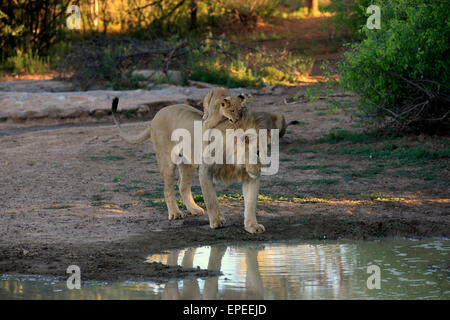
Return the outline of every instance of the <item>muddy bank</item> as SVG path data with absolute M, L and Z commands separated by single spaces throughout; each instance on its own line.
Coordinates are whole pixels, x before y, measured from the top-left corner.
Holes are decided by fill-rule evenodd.
M 13 245 L 7 241 L 0 242 L 0 273 L 39 274 L 66 277 L 66 270 L 69 265 L 75 264 L 81 267 L 83 280 L 145 280 L 162 281 L 169 278 L 179 278 L 189 276 L 202 277 L 215 274 L 214 271 L 200 270 L 166 266 L 158 263 L 143 263 L 149 254 L 162 251 L 166 249 L 205 245 L 217 243 L 230 243 L 242 241 L 264 242 L 278 240 L 301 239 L 371 239 L 389 236 L 414 237 L 422 237 L 426 235 L 449 236 L 448 226 L 438 222 L 380 217 L 382 218 L 368 218 L 350 222 L 342 217 L 319 217 L 309 214 L 299 214 L 295 217 L 260 217 L 261 222 L 266 226 L 267 232 L 261 235 L 250 235 L 242 229 L 242 218 L 235 215 L 227 216 L 228 222 L 226 228 L 218 230 L 211 230 L 204 219 L 188 218 L 179 227 L 171 226 L 159 232 L 150 232 L 124 240 L 108 242 L 103 241 L 85 244 L 67 243 L 17 243 Z

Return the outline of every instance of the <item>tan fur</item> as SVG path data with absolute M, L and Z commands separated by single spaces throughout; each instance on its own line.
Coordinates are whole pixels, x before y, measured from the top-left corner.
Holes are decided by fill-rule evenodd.
M 212 176 L 215 182 L 224 184 L 228 184 L 234 181 L 238 181 L 242 182 L 251 179 L 249 173 L 255 176 L 260 176 L 261 168 L 259 164 L 234 165 L 224 164 L 216 164 L 211 167 Z M 254 129 L 258 132 L 259 129 L 269 129 L 268 136 L 270 138 L 270 129 L 275 128 L 270 114 L 266 112 L 252 112 L 247 109 L 243 109 L 242 118 L 238 121 L 234 123 L 227 122 L 227 121 L 219 123 L 215 128 L 220 130 L 225 138 L 226 129 L 242 129 L 244 132 L 249 129 Z M 248 158 L 248 141 L 246 141 L 246 155 Z M 226 163 L 226 155 L 224 151 L 223 157 L 224 156 L 223 162 Z M 235 151 L 235 158 L 237 155 L 237 149 L 235 145 L 234 153 Z M 224 138 L 224 150 L 228 149 L 227 148 Z
M 242 105 L 243 99 L 237 97 L 229 96 L 225 96 L 227 97 L 220 98 L 215 101 L 216 106 L 211 107 L 210 114 L 208 118 L 204 119 L 204 124 L 203 128 L 206 129 L 213 128 L 219 123 L 224 120 L 228 120 L 233 123 L 238 121 L 241 117 L 242 109 Z
M 236 117 L 236 113 L 242 116 L 242 112 L 249 108 L 249 103 L 252 99 L 251 95 L 241 95 L 238 97 L 231 96 L 229 90 L 223 87 L 217 87 L 210 90 L 203 100 L 203 108 L 204 112 L 203 119 L 204 121 L 203 130 L 215 127 L 215 126 L 226 118 L 234 122 L 240 118 Z M 273 129 L 275 128 L 279 129 L 279 137 L 281 138 L 285 135 L 287 127 L 287 123 L 284 116 L 278 112 L 270 112 L 272 125 L 269 127 Z M 230 113 L 233 109 L 234 113 Z M 266 114 L 268 112 L 262 112 Z
M 171 135 L 174 130 L 178 128 L 186 128 L 193 137 L 194 127 L 194 120 L 201 121 L 202 117 L 202 112 L 188 105 L 179 104 L 166 107 L 162 109 L 156 114 L 151 123 L 143 132 L 135 136 L 128 135 L 119 129 L 119 135 L 128 141 L 133 143 L 142 142 L 151 137 L 157 160 L 159 169 L 164 181 L 164 195 L 170 220 L 182 218 L 186 215 L 179 210 L 176 200 L 174 187 L 175 181 L 175 169 L 177 166 L 171 161 L 171 151 L 177 142 L 171 140 Z M 197 166 L 193 165 L 180 164 L 178 167 L 179 171 L 179 189 L 184 202 L 188 210 L 194 215 L 203 215 L 205 211 L 194 202 L 191 192 L 191 183 Z M 119 122 L 116 118 L 113 109 L 113 115 L 117 125 L 120 126 Z
M 287 126 L 288 126 L 284 116 L 281 113 L 277 112 L 253 112 L 258 115 L 260 114 L 263 117 L 265 117 L 267 122 L 270 123 L 270 128 L 273 129 L 279 129 L 279 136 L 280 138 L 284 136 L 286 132 Z M 266 116 L 266 115 L 270 115 L 270 119 Z
M 213 89 L 208 93 L 203 102 L 204 109 L 203 122 L 203 130 L 205 131 L 210 128 L 214 127 L 221 122 L 227 120 L 233 123 L 238 121 L 241 117 L 242 109 L 246 107 L 246 101 L 247 97 L 240 95 L 238 97 L 230 96 L 228 90 L 221 87 Z
M 124 132 L 116 116 L 116 112 L 114 110 L 112 113 L 113 119 L 119 130 L 119 135 L 125 140 L 129 142 L 134 144 L 143 142 L 151 138 L 151 126 L 149 126 L 142 132 L 136 135 L 130 135 Z
M 171 151 L 178 142 L 171 140 L 171 135 L 174 130 L 180 128 L 186 129 L 191 133 L 191 137 L 194 137 L 194 121 L 201 121 L 204 115 L 198 110 L 188 105 L 179 104 L 166 107 L 160 110 L 153 119 L 150 126 L 141 133 L 135 136 L 129 135 L 122 130 L 113 110 L 114 119 L 119 128 L 119 134 L 126 140 L 134 143 L 142 142 L 151 137 L 161 175 L 164 181 L 164 195 L 170 219 L 177 219 L 186 216 L 179 210 L 176 200 L 174 186 L 175 170 L 176 166 L 171 159 Z M 265 231 L 264 227 L 256 222 L 256 205 L 259 187 L 260 164 L 238 165 L 210 165 L 202 164 L 200 167 L 199 176 L 211 227 L 215 228 L 224 227 L 225 220 L 219 210 L 219 206 L 213 182 L 218 181 L 226 183 L 233 181 L 242 181 L 245 206 L 244 214 L 245 218 L 244 222 L 246 230 L 251 233 L 259 233 Z M 263 112 L 252 112 L 245 108 L 241 118 L 235 124 L 228 121 L 219 123 L 216 128 L 222 131 L 224 138 L 226 129 L 241 128 L 245 131 L 248 127 L 258 129 L 263 128 L 272 129 L 276 124 L 271 114 Z M 191 192 L 191 183 L 198 165 L 190 164 L 178 164 L 179 174 L 179 189 L 188 210 L 194 215 L 203 215 L 205 211 L 194 202 Z M 191 150 L 194 150 L 194 139 L 192 139 Z M 192 152 L 191 163 L 194 163 L 194 153 Z
M 256 207 L 259 188 L 259 177 L 261 173 L 261 163 L 249 164 L 246 156 L 246 164 L 241 165 L 219 164 L 211 164 L 213 165 L 201 164 L 199 171 L 199 177 L 206 206 L 212 228 L 218 228 L 224 226 L 225 220 L 219 210 L 219 206 L 213 182 L 219 182 L 227 184 L 233 181 L 239 181 L 243 183 L 244 205 L 244 221 L 245 229 L 251 233 L 260 233 L 265 231 L 264 226 L 258 223 L 256 217 Z M 221 131 L 225 138 L 227 129 L 241 129 L 245 132 L 248 129 L 255 129 L 257 133 L 259 129 L 270 129 L 274 126 L 271 115 L 265 112 L 252 112 L 247 108 L 242 108 L 242 118 L 233 124 L 228 121 L 221 122 L 214 128 Z M 224 146 L 223 150 L 227 150 L 226 145 L 226 140 L 224 137 Z M 224 164 L 226 155 L 224 151 Z M 235 157 L 236 155 L 236 146 L 235 148 Z M 245 155 L 248 156 L 248 151 Z
M 230 96 L 230 93 L 228 89 L 223 87 L 216 87 L 212 89 L 211 89 L 205 97 L 203 101 L 203 120 L 209 119 L 210 115 L 210 114 L 214 114 L 218 110 L 214 109 L 217 105 L 216 104 L 216 100 L 223 97 Z

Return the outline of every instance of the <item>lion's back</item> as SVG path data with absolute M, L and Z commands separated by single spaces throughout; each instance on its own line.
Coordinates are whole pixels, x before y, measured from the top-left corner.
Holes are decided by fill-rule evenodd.
M 203 112 L 191 106 L 184 104 L 177 104 L 162 108 L 155 116 L 152 121 L 152 127 L 157 135 L 161 133 L 166 131 L 172 133 L 172 131 L 178 128 L 184 128 L 189 130 L 193 129 L 194 121 L 202 121 Z

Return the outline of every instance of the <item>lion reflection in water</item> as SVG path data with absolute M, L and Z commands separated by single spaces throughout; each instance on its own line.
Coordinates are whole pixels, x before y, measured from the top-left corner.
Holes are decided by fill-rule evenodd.
M 196 300 L 239 299 L 264 299 L 263 288 L 258 262 L 258 252 L 265 247 L 256 245 L 247 247 L 245 256 L 246 270 L 246 292 L 238 292 L 230 290 L 219 292 L 219 277 L 209 277 L 204 280 L 204 284 L 203 291 L 200 290 L 199 281 L 195 278 L 189 278 L 182 280 L 183 284 L 181 290 L 179 287 L 179 282 L 168 282 L 162 291 L 161 298 L 167 300 L 191 299 Z M 197 248 L 190 248 L 185 250 L 180 264 L 178 264 L 178 260 L 184 250 L 175 250 L 167 255 L 167 264 L 173 266 L 180 265 L 187 268 L 194 268 L 194 258 L 197 252 Z M 222 260 L 227 250 L 227 246 L 215 246 L 210 249 L 207 267 L 208 270 L 219 271 L 222 269 Z

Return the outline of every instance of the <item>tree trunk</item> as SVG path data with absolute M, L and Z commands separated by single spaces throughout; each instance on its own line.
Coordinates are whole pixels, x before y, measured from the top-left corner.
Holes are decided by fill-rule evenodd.
M 190 0 L 190 27 L 192 30 L 197 28 L 197 13 L 198 9 L 197 0 Z
M 313 14 L 319 12 L 319 0 L 308 0 L 307 3 L 308 10 L 308 14 Z
M 98 0 L 93 0 L 91 3 L 91 12 L 93 23 L 96 30 L 98 26 L 98 13 L 99 9 L 98 4 Z
M 103 34 L 106 35 L 107 33 L 108 22 L 107 12 L 108 14 L 107 0 L 103 0 L 102 6 L 103 20 Z

